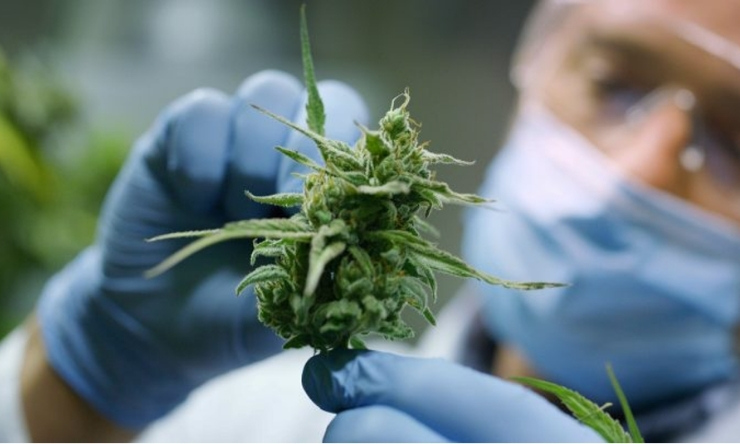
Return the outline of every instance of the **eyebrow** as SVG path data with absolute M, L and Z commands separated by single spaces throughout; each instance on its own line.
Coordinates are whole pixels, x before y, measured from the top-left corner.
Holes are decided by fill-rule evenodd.
M 656 66 L 668 72 L 678 68 L 674 66 L 670 66 L 671 60 L 665 57 L 665 47 L 656 44 L 650 45 L 636 39 L 631 35 L 614 32 L 605 32 L 601 30 L 595 30 L 583 37 L 582 42 L 586 48 L 594 48 L 598 50 L 605 50 L 631 61 L 650 63 L 645 65 L 636 64 L 637 68 L 644 73 L 649 72 L 660 73 L 660 69 L 656 71 Z M 711 93 L 715 102 L 718 98 L 725 106 L 731 102 L 740 112 L 740 82 L 734 87 L 724 83 L 711 82 L 707 91 Z M 702 48 L 682 39 L 681 41 L 696 49 L 716 57 L 714 53 L 709 53 Z M 738 69 L 738 74 L 740 78 L 740 68 L 734 65 L 727 65 Z M 724 58 L 717 58 L 721 61 L 730 63 Z M 649 67 L 648 71 L 643 67 Z M 680 62 L 684 64 L 685 60 Z
M 610 50 L 628 58 L 635 59 L 640 59 L 661 57 L 662 53 L 656 48 L 652 48 L 625 35 L 617 35 L 613 33 L 607 33 L 598 31 L 584 36 L 582 43 L 587 47 Z
M 604 51 L 619 58 L 630 67 L 634 74 L 644 76 L 643 78 L 654 78 L 658 81 L 670 76 L 675 72 L 685 74 L 685 70 L 681 70 L 676 61 L 666 56 L 666 47 L 657 43 L 649 44 L 630 34 L 613 31 L 605 31 L 601 29 L 594 29 L 582 36 L 580 44 L 581 50 L 589 50 Z M 693 91 L 700 94 L 700 103 L 710 115 L 721 115 L 725 125 L 740 132 L 740 82 L 733 84 L 729 84 L 725 82 L 712 82 L 704 84 L 701 91 Z M 698 50 L 704 50 L 682 39 L 683 42 Z M 678 63 L 685 64 L 687 60 L 679 60 Z

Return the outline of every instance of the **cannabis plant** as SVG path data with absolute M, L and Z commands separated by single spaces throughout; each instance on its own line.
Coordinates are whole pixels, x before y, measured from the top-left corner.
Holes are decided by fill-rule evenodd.
M 361 137 L 354 147 L 324 135 L 325 114 L 316 84 L 305 18 L 302 14 L 301 33 L 304 73 L 308 95 L 306 129 L 264 109 L 255 108 L 313 140 L 323 160 L 321 165 L 302 153 L 281 147 L 276 147 L 282 154 L 307 167 L 311 173 L 305 175 L 303 192 L 256 196 L 247 191 L 247 196 L 257 202 L 284 207 L 300 207 L 291 218 L 255 219 L 230 223 L 219 229 L 162 235 L 155 240 L 185 237 L 199 238 L 154 269 L 151 274 L 160 273 L 190 255 L 213 244 L 237 238 L 255 238 L 251 259 L 253 266 L 260 257 L 272 258 L 273 263 L 256 267 L 237 285 L 237 294 L 252 284 L 258 301 L 259 319 L 287 340 L 285 348 L 308 346 L 321 351 L 342 347 L 363 347 L 361 337 L 374 332 L 392 340 L 413 337 L 413 330 L 401 319 L 401 311 L 407 306 L 418 311 L 431 323 L 435 323 L 428 299 L 437 297 L 435 271 L 465 278 L 475 278 L 496 285 L 522 289 L 544 288 L 550 283 L 519 283 L 502 280 L 473 268 L 457 257 L 440 249 L 421 235 L 436 231 L 423 218 L 446 204 L 481 205 L 489 202 L 477 195 L 454 192 L 445 182 L 437 180 L 431 167 L 437 164 L 470 165 L 449 155 L 431 152 L 419 139 L 420 125 L 410 118 L 408 108 L 410 97 L 408 91 L 395 98 L 376 131 L 360 126 Z

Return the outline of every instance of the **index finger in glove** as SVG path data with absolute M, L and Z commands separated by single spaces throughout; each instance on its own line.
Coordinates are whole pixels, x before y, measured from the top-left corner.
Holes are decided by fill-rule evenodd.
M 137 191 L 145 191 L 149 194 L 163 185 L 177 204 L 202 212 L 210 210 L 216 203 L 224 173 L 230 108 L 230 100 L 223 92 L 202 87 L 176 100 L 160 114 L 152 127 L 136 142 L 133 154 L 117 182 L 129 183 L 133 179 L 138 180 Z M 149 176 L 139 169 L 139 159 L 144 159 L 147 168 L 155 182 L 147 180 Z
M 286 73 L 271 70 L 261 72 L 246 79 L 238 89 L 233 102 L 231 132 L 229 136 L 229 147 L 227 172 L 224 194 L 224 205 L 227 219 L 242 219 L 267 216 L 271 208 L 247 199 L 245 190 L 257 195 L 268 195 L 276 192 L 276 178 L 280 154 L 273 147 L 283 144 L 291 131 L 288 127 L 253 108 L 254 104 L 292 121 L 300 105 L 303 88 L 296 78 Z
M 505 381 L 444 360 L 412 358 L 377 352 L 360 352 L 348 350 L 336 350 L 327 354 L 313 356 L 304 369 L 303 384 L 308 396 L 322 409 L 334 412 L 370 405 L 385 405 L 405 413 L 451 440 L 467 442 L 476 441 L 582 441 L 593 442 L 601 440 L 597 434 L 564 413 L 539 395 L 517 384 Z

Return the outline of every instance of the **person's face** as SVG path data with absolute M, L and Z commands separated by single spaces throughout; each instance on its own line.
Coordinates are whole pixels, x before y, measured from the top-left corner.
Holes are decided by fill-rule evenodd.
M 611 159 L 615 165 L 637 180 L 672 194 L 740 225 L 740 68 L 721 58 L 712 55 L 679 36 L 674 20 L 688 21 L 724 38 L 740 55 L 740 1 L 702 2 L 691 0 L 608 0 L 579 6 L 552 37 L 552 45 L 537 68 L 539 72 L 528 91 L 542 101 L 566 123 L 578 130 Z M 702 147 L 692 154 L 685 149 L 692 144 Z M 698 153 L 699 159 L 688 157 Z

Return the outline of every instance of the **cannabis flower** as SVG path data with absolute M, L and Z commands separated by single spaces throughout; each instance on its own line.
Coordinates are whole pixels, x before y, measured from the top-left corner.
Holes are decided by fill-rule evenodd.
M 248 197 L 258 202 L 286 207 L 301 207 L 291 218 L 245 220 L 228 224 L 221 229 L 168 234 L 155 238 L 199 237 L 153 270 L 150 275 L 162 272 L 193 253 L 218 242 L 239 238 L 255 238 L 251 259 L 253 266 L 259 257 L 271 258 L 274 262 L 254 268 L 237 286 L 237 294 L 252 284 L 258 301 L 259 319 L 286 340 L 285 348 L 296 348 L 308 345 L 320 351 L 341 347 L 364 347 L 361 337 L 373 333 L 391 339 L 403 339 L 413 336 L 413 330 L 400 318 L 403 308 L 410 305 L 434 325 L 434 317 L 429 307 L 429 298 L 436 298 L 435 271 L 465 278 L 472 277 L 491 284 L 522 289 L 544 288 L 553 284 L 512 282 L 502 280 L 472 268 L 459 258 L 438 248 L 420 234 L 435 231 L 422 217 L 448 203 L 470 205 L 486 204 L 487 200 L 475 195 L 454 192 L 446 183 L 436 180 L 431 166 L 438 164 L 470 165 L 449 155 L 430 152 L 419 140 L 420 126 L 411 119 L 408 110 L 410 98 L 408 91 L 395 98 L 376 130 L 360 127 L 362 136 L 354 146 L 323 136 L 324 112 L 314 76 L 304 15 L 301 24 L 304 71 L 308 92 L 308 128 L 303 128 L 264 109 L 259 110 L 313 140 L 323 159 L 323 166 L 297 151 L 276 147 L 281 153 L 309 168 L 302 193 L 284 193 L 268 196 L 255 196 L 247 192 Z

